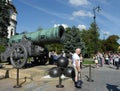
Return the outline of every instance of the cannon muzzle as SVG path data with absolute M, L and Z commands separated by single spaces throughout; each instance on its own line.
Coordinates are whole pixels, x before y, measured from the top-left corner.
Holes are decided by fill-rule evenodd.
M 35 44 L 39 44 L 37 45 L 41 44 L 56 43 L 61 41 L 63 37 L 65 30 L 63 27 L 64 26 L 60 26 L 52 28 L 45 30 L 39 30 L 35 32 L 26 33 L 12 36 L 9 40 L 10 45 L 11 44 L 13 43 L 20 42 L 21 41 L 23 37 L 25 37 L 30 40 Z

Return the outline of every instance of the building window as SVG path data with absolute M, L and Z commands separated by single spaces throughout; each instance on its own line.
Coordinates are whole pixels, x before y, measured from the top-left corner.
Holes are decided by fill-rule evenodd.
M 13 35 L 13 29 L 11 29 L 10 37 L 11 36 Z

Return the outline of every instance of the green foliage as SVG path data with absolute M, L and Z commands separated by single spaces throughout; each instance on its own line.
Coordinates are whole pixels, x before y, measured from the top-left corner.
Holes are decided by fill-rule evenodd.
M 86 52 L 85 52 L 87 57 L 91 57 L 90 56 L 98 51 L 99 51 L 100 44 L 99 40 L 100 42 L 99 37 L 99 29 L 96 24 L 92 23 L 89 29 L 87 30 L 85 30 L 85 29 L 81 31 L 81 36 L 84 42 L 85 42 Z
M 115 35 L 113 35 L 109 36 L 106 40 L 103 40 L 103 45 L 105 45 L 103 50 L 106 51 L 108 51 L 117 52 L 119 45 L 119 43 L 117 41 L 119 40 L 119 36 Z
M 92 51 L 93 49 L 95 54 L 96 53 L 98 52 L 99 44 L 99 29 L 96 24 L 92 23 L 89 30 L 88 29 L 89 33 L 89 38 L 91 39 L 90 44 L 91 42 Z
M 0 36 L 0 56 L 3 51 L 4 53 L 8 40 L 5 38 L 1 38 Z
M 5 47 L 7 43 L 7 39 L 3 38 L 0 37 L 0 54 L 5 51 Z
M 95 62 L 94 61 L 89 59 L 90 60 L 86 59 L 88 60 L 84 60 L 83 63 L 84 64 L 95 64 Z
M 79 30 L 79 29 L 74 26 L 72 28 L 68 28 L 65 30 L 67 30 L 65 35 L 64 48 L 65 52 L 70 53 L 68 52 L 73 52 L 73 54 L 76 48 L 81 48 L 83 54 L 84 52 L 85 47 L 84 43 L 81 38 L 81 34 Z
M 4 45 L 0 45 L 0 53 L 4 52 L 5 50 L 5 46 Z
M 6 0 L 1 0 L 0 3 L 0 36 L 5 37 L 7 37 L 8 33 L 7 34 L 8 29 L 6 28 L 11 24 L 9 23 L 10 19 L 10 7 L 9 3 L 6 3 Z
M 8 40 L 9 39 L 5 38 L 0 37 L 0 45 L 6 46 L 8 41 Z
M 59 43 L 60 44 L 57 43 L 52 44 L 46 45 L 46 49 L 47 47 L 49 51 L 54 51 L 58 53 L 60 53 L 63 49 L 64 45 Z

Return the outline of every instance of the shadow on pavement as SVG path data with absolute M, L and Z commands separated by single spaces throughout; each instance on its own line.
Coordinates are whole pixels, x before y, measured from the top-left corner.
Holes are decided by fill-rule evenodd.
M 117 69 L 115 67 L 110 66 L 107 68 L 113 69 Z
M 106 84 L 106 89 L 107 87 L 108 91 L 120 91 L 120 89 L 116 88 L 119 86 L 116 85 Z

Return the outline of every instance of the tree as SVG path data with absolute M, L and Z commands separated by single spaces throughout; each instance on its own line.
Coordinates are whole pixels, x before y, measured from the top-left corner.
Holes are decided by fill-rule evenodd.
M 0 37 L 2 37 L 6 38 L 8 34 L 7 33 L 8 29 L 6 28 L 11 24 L 9 23 L 10 19 L 10 10 L 11 6 L 10 5 L 8 0 L 8 2 L 5 0 L 0 0 L 0 12 L 1 10 L 0 15 Z
M 84 52 L 85 47 L 84 43 L 81 38 L 80 30 L 74 26 L 71 28 L 67 28 L 66 31 L 64 45 L 64 49 L 66 53 L 72 52 L 73 54 L 75 50 L 77 48 L 81 48 L 83 54 Z
M 64 46 L 62 43 L 57 44 L 59 43 L 52 43 L 54 44 L 50 44 L 46 45 L 46 49 L 47 47 L 49 51 L 54 51 L 58 53 L 59 53 L 63 50 Z
M 83 42 L 84 40 L 85 45 L 86 51 L 85 50 L 86 57 L 89 57 L 93 54 L 100 50 L 99 47 L 100 49 L 100 44 L 99 33 L 99 29 L 97 25 L 93 23 L 89 26 L 91 27 L 87 30 L 83 29 L 82 31 L 81 29 L 81 35 Z
M 94 49 L 94 53 L 97 53 L 98 52 L 99 44 L 99 37 L 100 33 L 99 35 L 99 29 L 96 23 L 92 23 L 90 29 L 89 28 L 90 37 L 92 41 L 91 41 L 93 49 Z
M 117 41 L 119 40 L 119 36 L 115 35 L 113 35 L 109 36 L 106 40 L 105 39 L 103 43 L 105 47 L 105 50 L 103 51 L 109 51 L 116 52 L 118 50 L 119 44 Z
M 8 1 L 10 0 L 0 0 L 0 53 L 4 51 L 6 46 L 7 46 L 8 40 L 7 38 L 8 34 L 8 27 L 10 24 L 10 20 L 11 10 L 15 10 L 17 12 L 14 6 L 15 5 L 11 5 L 13 4 Z

